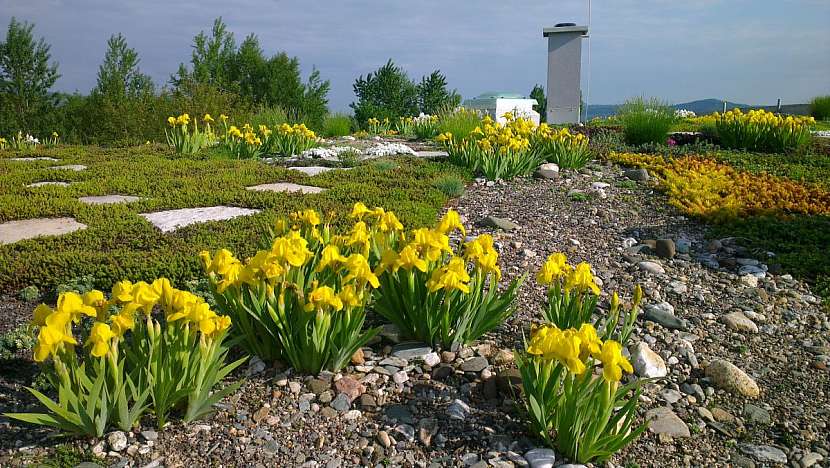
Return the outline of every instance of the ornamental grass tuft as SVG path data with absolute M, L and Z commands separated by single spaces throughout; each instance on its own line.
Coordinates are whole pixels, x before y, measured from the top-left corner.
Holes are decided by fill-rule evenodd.
M 616 116 L 622 125 L 626 142 L 631 145 L 640 145 L 648 143 L 666 144 L 668 132 L 676 120 L 674 109 L 667 103 L 656 98 L 648 99 L 637 97 L 627 101 L 620 106 Z

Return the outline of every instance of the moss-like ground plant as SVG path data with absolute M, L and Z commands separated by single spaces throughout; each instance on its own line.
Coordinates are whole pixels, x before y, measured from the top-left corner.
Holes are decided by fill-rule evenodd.
M 446 163 L 401 158 L 390 160 L 395 169 L 377 162 L 353 171 L 340 171 L 309 177 L 301 173 L 251 160 L 205 159 L 198 157 L 172 157 L 165 147 L 157 145 L 110 149 L 76 146 L 41 149 L 27 156 L 49 156 L 60 161 L 10 161 L 20 153 L 0 151 L 0 222 L 45 217 L 73 217 L 88 228 L 67 235 L 26 240 L 0 246 L 0 290 L 13 292 L 30 285 L 53 287 L 74 278 L 91 275 L 96 286 L 108 287 L 120 279 L 147 280 L 164 276 L 179 284 L 202 275 L 196 255 L 202 249 L 229 248 L 243 257 L 253 254 L 262 236 L 280 215 L 307 208 L 342 213 L 358 200 L 373 206 L 394 206 L 401 220 L 411 226 L 431 224 L 447 197 L 432 185 L 434 180 L 452 173 L 467 178 L 467 172 Z M 263 210 L 258 214 L 225 221 L 195 224 L 165 235 L 138 214 L 180 208 L 208 207 L 217 205 L 237 206 Z M 248 191 L 247 186 L 275 182 L 290 182 L 327 188 L 322 194 L 308 195 Z M 141 196 L 138 202 L 112 205 L 85 205 L 78 197 L 109 194 Z M 28 184 L 46 180 L 72 182 L 69 186 L 26 188 Z M 84 164 L 88 169 L 77 172 L 49 168 L 67 164 Z

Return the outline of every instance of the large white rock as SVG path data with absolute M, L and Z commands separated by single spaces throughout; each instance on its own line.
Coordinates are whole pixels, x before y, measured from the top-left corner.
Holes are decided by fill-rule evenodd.
M 90 196 L 80 197 L 78 200 L 85 204 L 94 205 L 100 205 L 124 203 L 128 203 L 140 200 L 141 197 L 120 195 L 105 195 L 101 196 Z
M 644 342 L 640 342 L 630 350 L 633 367 L 638 376 L 648 378 L 660 378 L 664 377 L 668 374 L 668 370 L 664 361 L 660 356 L 649 348 L 648 344 Z
M 428 158 L 447 157 L 449 152 L 444 151 L 416 151 L 416 157 Z
M 41 181 L 43 182 L 38 182 L 27 185 L 26 187 L 33 188 L 48 186 L 53 186 L 66 187 L 71 184 L 67 182 L 57 181 Z
M 402 154 L 403 155 L 410 155 L 417 156 L 417 153 L 410 147 L 401 143 L 379 143 L 363 151 L 365 155 L 372 158 L 390 156 Z
M 315 194 L 323 192 L 325 189 L 320 187 L 308 186 L 284 182 L 279 182 L 277 183 L 263 184 L 255 186 L 247 187 L 247 190 L 253 191 L 288 192 L 297 192 L 305 194 Z
M 350 146 L 333 146 L 331 147 L 318 147 L 312 148 L 301 153 L 297 158 L 300 159 L 321 159 L 329 161 L 337 161 L 340 154 L 346 152 L 354 152 L 361 153 L 360 149 Z
M 23 162 L 44 161 L 48 161 L 55 162 L 60 160 L 50 157 L 18 157 L 14 158 L 9 158 L 10 161 Z
M 215 207 L 193 208 L 180 209 L 140 214 L 140 216 L 146 219 L 163 232 L 170 232 L 189 225 L 205 222 L 227 220 L 242 216 L 252 215 L 260 212 L 260 210 L 226 206 L 213 206 Z
M 11 221 L 0 224 L 0 244 L 10 244 L 21 240 L 30 239 L 43 236 L 54 236 L 66 234 L 87 228 L 86 225 L 78 222 L 73 218 L 42 218 Z
M 303 173 L 309 176 L 313 176 L 335 169 L 330 167 L 316 166 L 306 166 L 304 167 L 291 167 L 290 169 Z
M 82 171 L 87 169 L 87 166 L 78 164 L 74 164 L 70 165 L 54 166 L 49 169 L 62 170 L 68 170 L 77 172 Z

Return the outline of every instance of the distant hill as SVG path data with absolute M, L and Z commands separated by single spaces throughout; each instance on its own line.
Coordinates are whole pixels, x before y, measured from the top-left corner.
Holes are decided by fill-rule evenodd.
M 699 115 L 709 114 L 723 111 L 723 100 L 711 98 L 672 105 L 676 109 L 683 109 L 692 111 Z M 615 114 L 620 105 L 589 105 L 588 110 L 588 118 L 601 117 L 608 117 Z M 789 114 L 794 114 L 803 115 L 809 113 L 809 105 L 805 104 L 795 104 L 793 105 L 782 105 L 781 112 Z M 762 108 L 769 111 L 777 111 L 776 106 L 765 106 L 741 104 L 727 101 L 727 110 L 736 108 L 747 109 L 753 109 Z

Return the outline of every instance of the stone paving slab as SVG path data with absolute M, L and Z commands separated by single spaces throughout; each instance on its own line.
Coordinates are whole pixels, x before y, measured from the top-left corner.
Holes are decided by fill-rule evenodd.
M 308 186 L 291 183 L 281 182 L 273 183 L 247 187 L 247 190 L 256 191 L 285 192 L 299 192 L 305 194 L 316 194 L 325 191 L 325 189 L 320 187 Z
M 415 155 L 418 157 L 428 158 L 439 157 L 447 157 L 448 155 L 449 154 L 445 151 L 416 151 Z
M 87 196 L 78 198 L 78 200 L 85 204 L 94 205 L 102 205 L 134 202 L 140 200 L 140 197 L 119 195 L 104 195 L 102 196 Z
M 54 236 L 66 234 L 80 230 L 85 229 L 86 225 L 78 222 L 73 218 L 38 218 L 32 219 L 11 221 L 0 224 L 0 245 L 14 243 L 21 240 L 30 239 L 43 236 Z
M 305 174 L 310 176 L 314 176 L 331 170 L 336 169 L 331 167 L 313 166 L 306 166 L 304 167 L 291 167 L 290 169 L 301 172 Z
M 45 181 L 41 182 L 38 182 L 27 185 L 26 187 L 34 188 L 46 186 L 55 186 L 66 187 L 70 185 L 70 183 L 68 182 L 54 181 Z
M 252 215 L 260 212 L 260 210 L 226 206 L 215 206 L 213 207 L 191 208 L 170 210 L 157 212 L 140 214 L 140 216 L 146 219 L 161 231 L 165 233 L 190 225 L 205 222 L 227 220 L 242 216 Z
M 25 162 L 40 161 L 47 161 L 56 162 L 60 160 L 55 158 L 49 157 L 17 157 L 15 158 L 10 158 L 6 160 L 13 161 Z
M 77 171 L 82 171 L 87 169 L 87 166 L 78 164 L 72 164 L 74 165 L 70 165 L 54 166 L 49 169 L 64 170 L 69 170 L 79 172 Z

